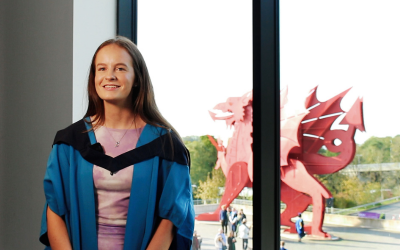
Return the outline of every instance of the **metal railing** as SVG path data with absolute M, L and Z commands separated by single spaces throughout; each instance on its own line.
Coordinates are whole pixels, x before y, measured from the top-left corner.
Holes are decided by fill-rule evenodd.
M 194 205 L 204 205 L 215 204 L 219 204 L 221 200 L 222 199 L 216 198 L 214 199 L 209 199 L 203 200 L 199 199 L 193 200 Z M 234 199 L 231 204 L 242 205 L 249 205 L 249 206 L 253 205 L 253 201 L 251 200 L 238 199 Z
M 361 205 L 355 207 L 343 209 L 331 207 L 326 207 L 326 213 L 335 214 L 348 215 L 358 213 L 358 212 L 367 210 L 375 208 L 383 205 L 387 205 L 383 203 L 394 201 L 400 201 L 400 196 L 396 196 L 398 197 L 394 197 L 387 199 L 379 201 Z M 306 211 L 312 212 L 313 208 L 313 206 L 311 205 L 307 207 Z M 281 204 L 281 210 L 283 210 L 286 208 L 286 204 L 282 203 Z M 391 215 L 385 218 L 392 218 L 393 215 L 398 216 L 400 216 L 397 214 L 389 214 Z
M 362 205 L 350 208 L 345 209 L 341 209 L 335 208 L 333 209 L 335 210 L 330 213 L 337 214 L 349 214 L 358 213 L 359 211 L 363 211 L 371 209 L 377 207 L 382 206 L 382 202 L 383 203 L 391 201 L 400 201 L 400 196 L 396 196 L 398 197 L 394 197 L 387 199 Z

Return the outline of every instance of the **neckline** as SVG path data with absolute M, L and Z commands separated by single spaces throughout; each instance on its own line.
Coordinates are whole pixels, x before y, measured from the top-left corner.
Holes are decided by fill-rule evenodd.
M 173 147 L 163 147 L 166 141 L 171 139 L 163 128 L 157 127 L 147 124 L 143 128 L 143 130 L 139 137 L 135 149 L 126 152 L 115 157 L 111 157 L 105 154 L 96 139 L 90 123 L 85 121 L 84 120 L 85 118 L 60 131 L 57 134 L 52 145 L 59 144 L 66 144 L 72 147 L 76 150 L 80 152 L 81 156 L 87 161 L 93 164 L 104 168 L 113 173 L 133 164 L 148 160 L 157 156 L 165 160 L 176 162 L 183 165 L 190 165 L 190 157 L 186 148 L 177 137 L 172 134 L 172 139 Z M 172 150 L 173 148 L 177 150 Z
M 124 131 L 128 131 L 139 130 L 143 130 L 144 128 L 147 124 L 145 124 L 145 126 L 137 128 L 123 129 L 111 128 L 101 125 L 100 124 L 100 128 L 104 128 L 110 131 L 119 131 L 117 132 Z

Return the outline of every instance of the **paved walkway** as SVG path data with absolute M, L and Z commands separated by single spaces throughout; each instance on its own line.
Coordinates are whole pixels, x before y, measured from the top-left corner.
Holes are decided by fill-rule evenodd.
M 322 241 L 311 240 L 306 238 L 303 238 L 302 242 L 297 242 L 297 235 L 290 235 L 291 239 L 284 238 L 286 243 L 285 247 L 289 250 L 341 250 L 348 249 L 371 250 L 400 250 L 400 233 L 396 232 L 390 232 L 381 230 L 364 228 L 346 227 L 329 225 L 324 227 L 324 230 L 337 237 L 340 237 L 340 240 L 334 241 L 330 241 L 326 240 Z M 214 238 L 217 232 L 220 227 L 219 223 L 211 222 L 200 222 L 196 221 L 195 228 L 202 237 L 203 239 L 202 250 L 214 250 Z M 241 240 L 239 239 L 236 245 L 236 250 L 242 250 Z M 249 241 L 249 247 L 253 246 L 252 237 Z M 261 250 L 270 250 L 268 249 L 258 249 Z
M 307 237 L 303 238 L 302 242 L 297 242 L 297 235 L 292 235 L 292 239 L 283 239 L 286 243 L 285 247 L 289 250 L 311 250 L 315 249 L 332 250 L 354 249 L 371 250 L 375 249 L 394 250 L 400 249 L 400 233 L 396 232 L 390 232 L 381 230 L 364 228 L 348 227 L 335 226 L 324 226 L 323 229 L 332 235 L 340 238 L 340 240 L 334 241 L 319 241 L 307 239 Z

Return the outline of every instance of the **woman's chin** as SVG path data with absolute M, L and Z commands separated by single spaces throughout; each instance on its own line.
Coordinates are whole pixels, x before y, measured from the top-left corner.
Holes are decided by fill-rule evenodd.
M 102 98 L 102 99 L 104 103 L 104 105 L 113 105 L 123 107 L 128 107 L 129 105 L 129 101 L 128 103 L 127 98 Z

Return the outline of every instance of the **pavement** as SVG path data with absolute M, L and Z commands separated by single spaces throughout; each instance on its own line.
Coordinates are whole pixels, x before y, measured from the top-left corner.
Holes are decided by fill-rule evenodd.
M 333 225 L 328 225 L 323 227 L 323 230 L 331 234 L 331 235 L 339 238 L 339 240 L 319 240 L 311 239 L 306 237 L 302 239 L 302 242 L 297 242 L 297 235 L 292 235 L 288 238 L 286 234 L 281 234 L 281 236 L 286 243 L 285 246 L 288 250 L 311 250 L 315 249 L 332 250 L 354 249 L 367 250 L 380 249 L 389 250 L 400 249 L 400 232 L 392 232 L 375 229 L 339 226 Z
M 330 240 L 317 240 L 307 237 L 303 238 L 301 242 L 297 242 L 297 235 L 282 234 L 283 239 L 286 243 L 285 248 L 289 250 L 321 250 L 339 250 L 348 249 L 373 250 L 377 249 L 388 250 L 400 250 L 400 232 L 392 232 L 375 229 L 339 226 L 333 225 L 325 225 L 323 230 L 340 239 L 334 241 Z M 218 222 L 210 222 L 196 221 L 195 226 L 195 230 L 203 237 L 202 250 L 214 250 L 214 238 L 220 226 Z M 238 243 L 236 245 L 236 250 L 242 250 L 242 244 L 241 239 L 238 239 Z M 248 250 L 251 250 L 253 245 L 253 241 L 250 237 Z M 262 250 L 271 250 L 269 249 L 259 249 Z

